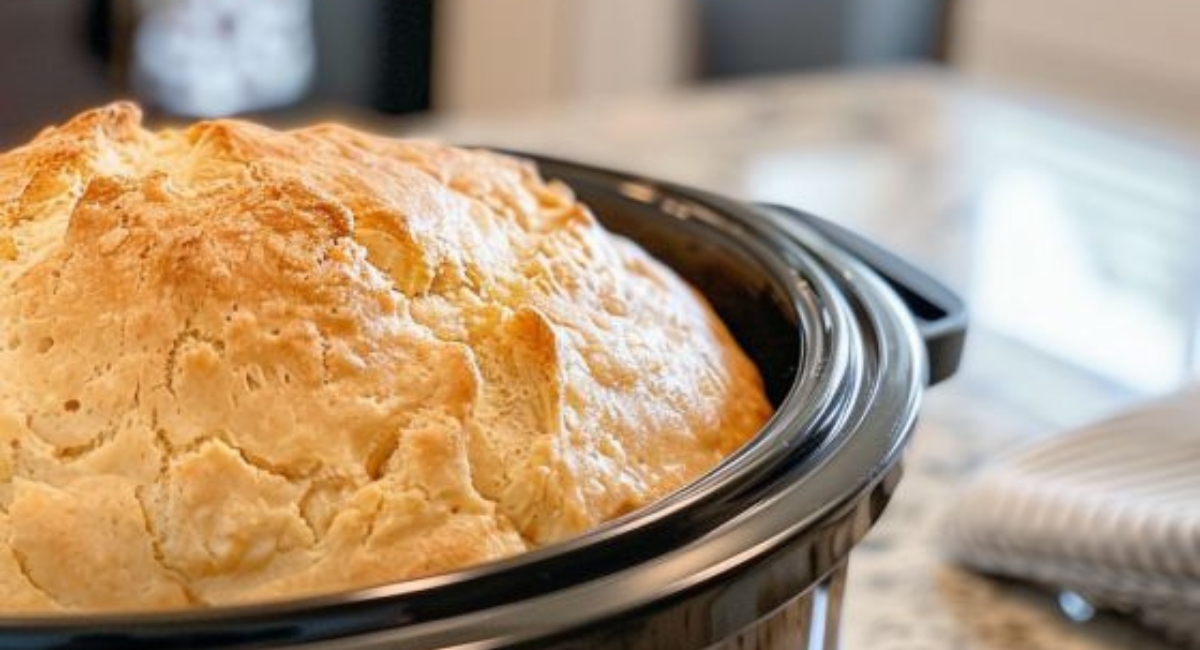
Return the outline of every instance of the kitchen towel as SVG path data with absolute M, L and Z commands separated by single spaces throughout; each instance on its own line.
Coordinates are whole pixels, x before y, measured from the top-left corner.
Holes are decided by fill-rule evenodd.
M 1021 451 L 984 470 L 966 489 L 950 514 L 946 536 L 948 552 L 959 561 L 983 572 L 1034 581 L 1058 590 L 1074 592 L 1094 605 L 1129 613 L 1177 641 L 1200 649 L 1200 387 L 1193 388 L 1092 426 L 1054 438 Z

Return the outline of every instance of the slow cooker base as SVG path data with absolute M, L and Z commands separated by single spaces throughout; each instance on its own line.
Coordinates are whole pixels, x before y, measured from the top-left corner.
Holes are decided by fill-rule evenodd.
M 745 629 L 732 638 L 712 646 L 708 650 L 835 650 L 838 646 L 840 615 L 846 579 L 847 563 L 844 562 L 816 586 Z

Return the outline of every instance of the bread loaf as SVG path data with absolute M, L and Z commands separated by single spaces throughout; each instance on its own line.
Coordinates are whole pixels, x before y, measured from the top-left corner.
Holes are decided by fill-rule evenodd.
M 533 165 L 510 157 L 427 142 L 384 139 L 332 124 L 281 132 L 239 121 L 206 121 L 181 130 L 146 131 L 135 105 L 116 104 L 88 112 L 0 157 L 0 539 L 0 607 L 5 611 L 162 609 L 283 598 L 412 578 L 500 558 L 569 537 L 654 500 L 702 473 L 753 435 L 771 412 L 756 371 L 699 294 L 633 243 L 606 232 L 563 184 L 541 179 Z

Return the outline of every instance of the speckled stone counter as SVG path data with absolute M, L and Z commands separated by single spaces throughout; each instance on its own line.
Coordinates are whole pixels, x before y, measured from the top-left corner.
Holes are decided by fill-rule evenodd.
M 791 204 L 846 224 L 926 267 L 968 298 L 973 312 L 971 337 L 959 377 L 930 392 L 907 459 L 905 480 L 882 520 L 852 557 L 843 622 L 843 647 L 855 649 L 1082 649 L 1167 647 L 1164 642 L 1119 618 L 1102 615 L 1081 625 L 1059 614 L 1053 594 L 972 574 L 948 564 L 939 548 L 939 526 L 959 487 L 982 464 L 1022 444 L 1084 423 L 1178 384 L 1194 373 L 1200 274 L 1190 252 L 1200 240 L 1200 155 L 1168 138 L 1039 102 L 968 85 L 946 72 L 920 68 L 858 75 L 771 78 L 683 91 L 672 95 L 510 115 L 408 122 L 398 128 L 404 134 L 525 149 L 636 171 L 745 198 Z

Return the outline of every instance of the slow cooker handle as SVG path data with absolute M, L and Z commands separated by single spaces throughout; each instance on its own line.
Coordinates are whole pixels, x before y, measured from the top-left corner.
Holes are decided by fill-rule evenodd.
M 769 204 L 770 209 L 782 212 L 806 224 L 832 243 L 862 260 L 886 281 L 907 306 L 917 324 L 926 348 L 929 366 L 929 385 L 935 384 L 953 375 L 959 364 L 965 340 L 968 317 L 964 303 L 958 296 L 932 277 L 893 253 L 841 226 L 807 213 L 786 206 Z

